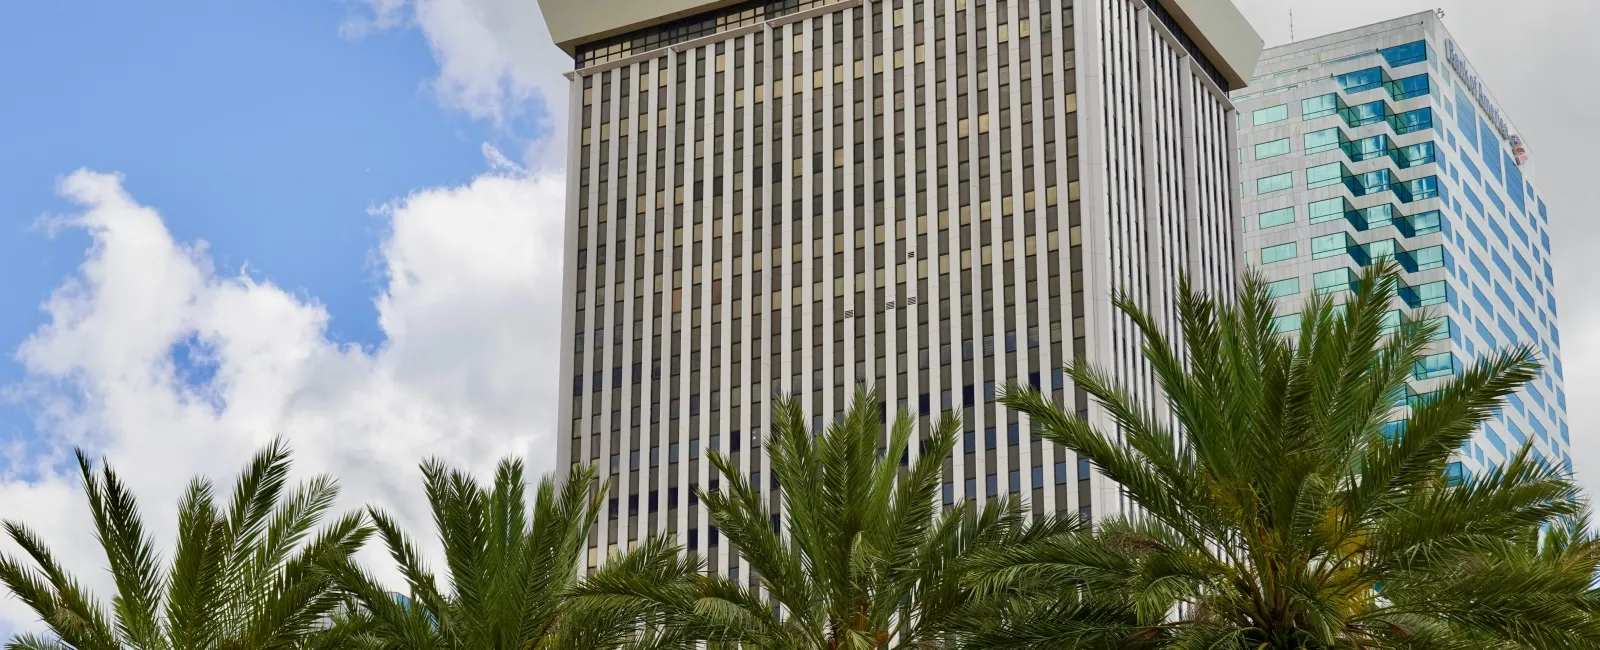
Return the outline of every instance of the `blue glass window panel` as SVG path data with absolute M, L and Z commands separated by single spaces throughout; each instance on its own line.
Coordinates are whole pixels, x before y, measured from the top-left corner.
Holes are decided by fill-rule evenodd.
M 1491 251 L 1491 256 L 1495 264 L 1508 278 L 1512 276 L 1512 272 L 1510 267 L 1504 260 L 1498 251 Z
M 1342 110 L 1347 125 L 1352 128 L 1381 121 L 1387 116 L 1386 108 L 1383 100 L 1348 107 Z
M 1524 256 L 1517 250 L 1513 249 L 1512 252 L 1514 260 L 1529 278 L 1533 277 L 1533 272 L 1531 267 Z
M 1353 289 L 1353 285 L 1356 279 L 1356 274 L 1350 268 L 1339 268 L 1317 273 L 1313 275 L 1314 292 L 1323 293 Z
M 1390 143 L 1388 137 L 1382 134 L 1349 142 L 1344 144 L 1344 149 L 1351 160 L 1357 162 L 1388 154 L 1390 150 Z
M 1436 176 L 1430 176 L 1403 182 L 1400 187 L 1404 187 L 1403 192 L 1398 189 L 1396 193 L 1401 195 L 1401 201 L 1408 202 L 1436 197 L 1440 193 Z
M 1462 126 L 1461 135 L 1474 148 L 1478 148 L 1477 129 L 1477 120 L 1474 105 L 1463 87 L 1458 86 L 1456 90 L 1456 106 L 1458 123 Z
M 1390 67 L 1398 67 L 1427 60 L 1427 50 L 1425 41 L 1416 41 L 1409 43 L 1384 49 L 1379 51 Z
M 1434 143 L 1429 141 L 1402 148 L 1396 150 L 1394 156 L 1396 163 L 1402 168 L 1408 168 L 1414 166 L 1436 162 L 1436 152 Z
M 1405 219 L 1409 231 L 1408 236 L 1414 236 L 1441 231 L 1443 222 L 1440 211 L 1429 211 L 1409 216 Z
M 1269 296 L 1273 298 L 1279 298 L 1297 294 L 1301 292 L 1299 278 L 1289 278 L 1282 280 L 1270 283 L 1266 286 Z
M 1261 264 L 1268 264 L 1284 260 L 1296 258 L 1297 254 L 1297 242 L 1288 242 L 1283 244 L 1273 246 L 1263 247 L 1260 252 L 1260 258 Z
M 1429 78 L 1427 74 L 1420 74 L 1414 76 L 1398 79 L 1387 84 L 1390 95 L 1396 101 L 1403 100 L 1427 94 L 1430 90 Z
M 1494 447 L 1503 455 L 1507 455 L 1507 448 L 1503 440 L 1492 429 L 1485 427 L 1484 430 L 1485 436 Z
M 1480 149 L 1485 167 L 1495 178 L 1503 183 L 1503 178 L 1500 165 L 1501 151 L 1497 135 L 1487 121 L 1480 119 Z
M 1281 174 L 1260 178 L 1257 182 L 1257 194 L 1265 194 L 1290 189 L 1293 185 L 1292 173 L 1287 172 Z
M 1333 93 L 1302 100 L 1302 118 L 1308 120 L 1337 113 L 1340 106 L 1338 95 Z
M 1467 199 L 1468 203 L 1474 207 L 1478 215 L 1486 215 L 1487 213 L 1484 205 L 1475 193 L 1468 187 L 1463 186 L 1461 189 Z M 1473 219 L 1468 219 L 1467 222 L 1472 223 Z
M 1280 104 L 1280 105 L 1259 109 L 1253 112 L 1252 117 L 1253 125 L 1257 126 L 1284 120 L 1288 118 L 1287 104 Z
M 1447 464 L 1444 475 L 1448 485 L 1455 486 L 1464 484 L 1470 476 L 1463 463 L 1459 461 Z
M 1309 223 L 1318 223 L 1344 217 L 1348 207 L 1344 197 L 1335 197 L 1310 203 L 1308 207 L 1309 214 L 1308 219 Z
M 1334 76 L 1336 82 L 1348 93 L 1356 93 L 1380 87 L 1384 81 L 1384 76 L 1382 68 L 1375 67 Z
M 1311 240 L 1311 259 L 1320 259 L 1344 254 L 1352 243 L 1349 235 L 1343 232 L 1338 232 L 1316 237 Z
M 1509 240 L 1504 230 L 1492 219 L 1487 222 L 1491 231 L 1495 234 L 1502 244 L 1509 246 Z
M 1520 213 L 1527 214 L 1527 208 L 1523 191 L 1516 189 L 1525 187 L 1522 172 L 1508 152 L 1504 159 L 1505 181 L 1508 192 L 1508 197 L 1511 203 L 1516 206 Z
M 1282 334 L 1300 330 L 1301 325 L 1301 319 L 1302 315 L 1297 313 L 1275 317 L 1272 322 L 1276 333 Z
M 1541 219 L 1548 220 L 1548 216 L 1547 212 L 1546 205 L 1541 197 L 1540 199 L 1537 199 L 1538 209 Z
M 1291 223 L 1295 221 L 1295 208 L 1292 206 L 1258 214 L 1258 229 L 1266 229 L 1284 225 Z
M 1311 189 L 1338 184 L 1344 178 L 1344 169 L 1342 164 L 1338 162 L 1334 162 L 1326 164 L 1310 167 L 1306 169 L 1306 188 Z
M 1405 288 L 1404 293 L 1408 302 L 1413 308 L 1418 307 L 1443 303 L 1447 301 L 1449 292 L 1444 280 Z
M 1389 117 L 1391 127 L 1398 134 L 1405 134 L 1433 127 L 1431 108 L 1424 107 Z
M 1358 228 L 1364 230 L 1380 227 L 1391 224 L 1396 216 L 1396 207 L 1392 204 L 1383 204 L 1358 210 L 1359 219 Z
M 1274 141 L 1257 144 L 1254 147 L 1255 159 L 1258 160 L 1284 155 L 1289 153 L 1291 149 L 1290 138 L 1282 138 Z
M 1486 195 L 1491 203 L 1497 208 L 1497 212 L 1502 215 L 1506 214 L 1505 204 L 1500 197 L 1498 192 L 1491 188 L 1486 186 L 1484 189 Z
M 1358 196 L 1389 190 L 1391 186 L 1392 175 L 1388 169 L 1380 169 L 1356 176 L 1347 177 L 1346 183 L 1353 193 Z
M 1471 262 L 1476 269 L 1480 272 L 1481 276 L 1485 279 L 1491 278 L 1492 276 L 1491 272 L 1481 259 L 1481 256 L 1473 255 L 1471 258 Z
M 1307 155 L 1331 150 L 1339 146 L 1343 139 L 1339 129 L 1335 127 L 1329 128 L 1307 133 L 1303 137 L 1304 150 Z
M 1442 245 L 1437 245 L 1407 252 L 1411 262 L 1409 270 L 1415 272 L 1444 266 L 1447 256 Z
M 1482 178 L 1481 173 L 1475 164 L 1469 159 L 1469 158 L 1463 157 L 1459 160 L 1462 167 L 1466 169 L 1471 176 L 1481 185 L 1482 183 Z
M 1414 363 L 1413 377 L 1418 380 L 1423 380 L 1452 375 L 1455 371 L 1454 357 L 1448 351 L 1423 357 Z
M 1493 347 L 1499 347 L 1499 342 L 1497 336 L 1480 321 L 1473 321 L 1477 332 L 1487 345 Z
M 1394 239 L 1385 239 L 1366 244 L 1363 248 L 1366 259 L 1362 263 L 1369 263 L 1374 260 L 1389 258 L 1397 258 L 1400 251 L 1399 247 Z

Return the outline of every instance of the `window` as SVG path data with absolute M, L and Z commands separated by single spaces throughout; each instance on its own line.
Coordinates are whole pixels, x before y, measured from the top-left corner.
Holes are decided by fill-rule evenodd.
M 1324 129 L 1307 133 L 1302 137 L 1306 155 L 1313 154 L 1334 149 L 1340 146 L 1342 140 L 1340 130 L 1336 127 L 1331 127 Z
M 1401 293 L 1406 302 L 1414 308 L 1447 302 L 1449 295 L 1448 287 L 1444 280 L 1434 282 L 1416 286 L 1404 287 Z
M 1338 184 L 1343 179 L 1344 173 L 1343 165 L 1339 161 L 1307 168 L 1306 188 L 1311 189 Z
M 1352 289 L 1357 277 L 1350 268 L 1340 268 L 1317 273 L 1313 275 L 1314 292 L 1319 293 L 1327 293 Z
M 1260 109 L 1253 112 L 1252 119 L 1254 127 L 1284 120 L 1288 118 L 1287 104 L 1282 104 L 1276 106 Z
M 1436 155 L 1434 143 L 1430 141 L 1397 149 L 1392 155 L 1401 168 L 1408 168 L 1414 166 L 1436 162 Z
M 1291 259 L 1297 256 L 1297 247 L 1296 242 L 1289 242 L 1283 244 L 1261 248 L 1260 255 L 1261 264 L 1268 264 L 1284 260 Z
M 1452 375 L 1455 371 L 1453 355 L 1446 352 L 1425 356 L 1414 363 L 1413 377 L 1418 380 L 1423 380 Z
M 1404 219 L 1409 231 L 1408 236 L 1416 236 L 1441 231 L 1442 227 L 1441 213 L 1436 210 L 1413 215 Z
M 1439 193 L 1437 181 L 1437 177 L 1431 176 L 1402 182 L 1397 189 L 1403 201 L 1408 202 L 1437 197 Z
M 1335 232 L 1327 235 L 1316 237 L 1311 240 L 1311 259 L 1320 259 L 1345 254 L 1347 250 L 1353 243 L 1347 233 L 1341 232 Z
M 1384 75 L 1382 69 L 1376 67 L 1343 74 L 1335 76 L 1335 81 L 1348 93 L 1356 93 L 1380 87 L 1384 82 Z
M 1405 134 L 1432 127 L 1431 108 L 1425 107 L 1410 111 L 1387 117 L 1396 134 Z
M 1330 93 L 1322 96 L 1309 98 L 1302 100 L 1302 119 L 1307 120 L 1330 115 L 1337 113 L 1340 103 L 1336 94 Z
M 1428 74 L 1420 74 L 1414 76 L 1403 78 L 1386 83 L 1385 85 L 1393 99 L 1397 101 L 1428 94 L 1430 90 Z
M 1382 100 L 1341 108 L 1341 113 L 1344 117 L 1346 124 L 1351 128 L 1374 123 L 1384 120 L 1387 115 L 1386 107 Z
M 1284 225 L 1294 222 L 1295 218 L 1295 208 L 1289 207 L 1258 214 L 1258 229 L 1266 229 Z
M 1266 287 L 1270 298 L 1279 298 L 1297 294 L 1301 291 L 1299 278 L 1290 278 L 1270 283 Z
M 1444 474 L 1448 485 L 1455 486 L 1463 484 L 1467 479 L 1469 475 L 1462 462 L 1457 461 L 1449 463 L 1446 467 Z
M 1428 53 L 1425 41 L 1415 41 L 1410 43 L 1384 49 L 1379 51 L 1390 67 L 1398 67 L 1428 60 Z
M 1289 138 L 1282 138 L 1280 139 L 1255 145 L 1255 159 L 1258 160 L 1288 154 L 1291 148 Z
M 1288 189 L 1293 186 L 1292 173 L 1285 173 L 1261 178 L 1257 180 L 1257 194 L 1265 194 Z
M 1302 314 L 1296 313 L 1275 317 L 1272 322 L 1276 333 L 1282 334 L 1300 330 Z
M 1346 200 L 1340 196 L 1329 199 L 1313 202 L 1308 205 L 1308 221 L 1313 224 L 1346 217 L 1347 205 Z
M 1405 257 L 1408 258 L 1407 270 L 1414 272 L 1436 268 L 1445 267 L 1446 255 L 1442 244 L 1408 252 Z

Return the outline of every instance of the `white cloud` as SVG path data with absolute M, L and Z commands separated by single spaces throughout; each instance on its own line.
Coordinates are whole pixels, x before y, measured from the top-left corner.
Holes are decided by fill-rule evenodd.
M 64 561 L 108 596 L 74 474 L 62 463 L 74 443 L 108 456 L 136 491 L 155 533 L 170 541 L 177 494 L 190 475 L 202 471 L 225 485 L 253 451 L 279 433 L 293 444 L 300 473 L 333 472 L 344 485 L 342 508 L 371 502 L 401 512 L 419 532 L 428 530 L 415 465 L 431 454 L 480 471 L 505 454 L 523 456 L 537 473 L 554 468 L 552 431 L 557 382 L 548 360 L 556 358 L 562 232 L 562 180 L 558 174 L 530 175 L 490 150 L 491 170 L 465 186 L 422 190 L 377 210 L 390 226 L 378 252 L 387 280 L 377 302 L 385 342 L 373 351 L 328 340 L 328 312 L 318 303 L 245 273 L 213 270 L 204 244 L 175 241 L 157 211 L 126 193 L 120 176 L 79 170 L 60 183 L 60 194 L 80 209 L 52 226 L 81 229 L 93 239 L 81 268 L 43 305 L 48 319 L 16 352 L 28 375 L 20 392 L 40 413 L 40 430 L 50 433 L 26 464 L 0 465 L 2 516 L 23 520 L 59 548 Z M 0 627 L 31 628 L 33 618 L 16 599 L 0 599 Z M 174 363 L 174 349 L 182 349 L 190 363 Z
M 567 81 L 561 74 L 573 68 L 571 59 L 552 44 L 538 4 L 532 0 L 346 0 L 359 7 L 340 29 L 348 37 L 359 37 L 373 30 L 413 25 L 425 35 L 440 69 L 432 87 L 442 104 L 503 126 L 514 118 L 532 118 L 536 123 L 534 136 L 525 157 L 538 167 L 559 168 L 564 163 Z

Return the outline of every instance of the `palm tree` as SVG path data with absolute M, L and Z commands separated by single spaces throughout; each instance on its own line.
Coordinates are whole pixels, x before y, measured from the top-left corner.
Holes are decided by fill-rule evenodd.
M 107 556 L 117 592 L 109 610 L 94 599 L 79 581 L 68 574 L 38 535 L 19 522 L 6 521 L 5 530 L 28 558 L 0 557 L 0 582 L 37 614 L 50 633 L 19 635 L 7 644 L 8 649 L 168 649 L 293 648 L 314 647 L 343 598 L 319 563 L 352 555 L 369 533 L 359 513 L 346 514 L 312 534 L 339 492 L 333 479 L 321 475 L 286 493 L 291 454 L 282 441 L 275 441 L 254 457 L 237 481 L 225 511 L 214 503 L 212 483 L 202 478 L 193 478 L 180 502 L 176 551 L 165 568 L 145 530 L 135 499 L 108 464 L 96 473 L 84 451 L 76 453 L 98 540 Z
M 610 562 L 578 588 L 578 601 L 591 612 L 618 606 L 637 616 L 656 647 L 676 647 L 696 639 L 745 648 L 804 650 L 945 648 L 948 632 L 969 593 L 962 583 L 964 558 L 976 548 L 1037 540 L 1072 529 L 1073 521 L 1042 517 L 1029 524 L 1024 504 L 1016 498 L 996 500 L 981 508 L 963 502 L 935 513 L 942 476 L 961 427 L 959 417 L 949 413 L 932 426 L 916 461 L 906 459 L 915 421 L 909 414 L 899 414 L 885 441 L 877 394 L 859 391 L 846 417 L 817 436 L 809 431 L 798 400 L 776 399 L 769 450 L 771 470 L 778 480 L 786 530 L 780 530 L 767 493 L 745 477 L 728 457 L 714 452 L 708 455 L 727 489 L 698 492 L 701 503 L 760 587 L 728 577 L 704 575 L 701 561 L 659 538 Z
M 999 401 L 1030 416 L 1045 436 L 1088 459 L 1138 507 L 1127 519 L 1108 519 L 1093 532 L 989 551 L 980 561 L 979 592 L 1013 596 L 994 599 L 988 625 L 968 639 L 982 648 L 1132 647 L 1289 649 L 1350 648 L 1580 648 L 1600 644 L 1600 601 L 1591 589 L 1600 559 L 1600 544 L 1582 528 L 1585 505 L 1571 479 L 1524 449 L 1503 465 L 1472 477 L 1446 477 L 1447 464 L 1513 392 L 1540 373 L 1533 349 L 1523 345 L 1484 357 L 1421 398 L 1409 392 L 1407 381 L 1440 332 L 1427 317 L 1392 324 L 1399 277 L 1393 262 L 1369 266 L 1342 307 L 1323 295 L 1308 300 L 1297 335 L 1276 332 L 1273 302 L 1259 276 L 1249 275 L 1232 304 L 1180 290 L 1181 345 L 1124 295 L 1116 305 L 1143 333 L 1143 349 L 1164 396 L 1164 415 L 1110 375 L 1079 360 L 1066 369 L 1073 381 L 1102 405 L 1114 429 L 1102 430 L 1066 412 L 1035 390 L 1013 385 Z
M 449 574 L 449 585 L 442 588 L 415 545 L 391 516 L 373 507 L 368 512 L 406 583 L 405 595 L 393 594 L 372 576 L 348 561 L 332 568 L 355 601 L 351 616 L 362 633 L 356 636 L 362 645 L 392 649 L 492 649 L 600 647 L 592 644 L 617 636 L 607 628 L 619 623 L 606 618 L 580 620 L 563 616 L 565 595 L 573 587 L 591 528 L 608 489 L 596 487 L 593 469 L 574 468 L 560 487 L 548 476 L 540 483 L 530 512 L 521 460 L 505 459 L 498 465 L 491 488 L 485 489 L 471 476 L 432 459 L 421 465 L 425 488 Z

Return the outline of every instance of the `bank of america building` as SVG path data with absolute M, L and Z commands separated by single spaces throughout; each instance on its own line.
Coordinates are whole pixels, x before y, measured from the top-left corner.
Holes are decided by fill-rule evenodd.
M 1387 255 L 1404 266 L 1404 282 L 1392 317 L 1397 324 L 1402 313 L 1429 314 L 1442 325 L 1441 337 L 1414 371 L 1406 395 L 1396 395 L 1397 405 L 1415 404 L 1477 357 L 1520 342 L 1538 345 L 1546 365 L 1544 375 L 1510 399 L 1510 404 L 1460 452 L 1450 472 L 1459 477 L 1498 464 L 1531 440 L 1535 455 L 1571 471 L 1547 206 L 1532 179 L 1530 153 L 1457 42 L 1433 13 L 1423 13 L 1266 50 L 1248 88 L 1233 94 L 1239 108 L 1245 253 L 1249 265 L 1265 273 L 1280 301 L 1279 329 L 1296 331 L 1301 300 L 1314 293 L 1344 293 L 1364 265 Z
M 658 532 L 669 532 L 721 572 L 738 575 L 739 563 L 695 499 L 693 488 L 718 489 L 705 452 L 721 450 L 778 504 L 762 442 L 773 394 L 796 394 L 818 428 L 844 411 L 857 384 L 876 386 L 887 404 L 930 421 L 945 409 L 963 411 L 966 439 L 946 464 L 943 502 L 1021 493 L 1036 512 L 1075 511 L 1095 516 L 1123 508 L 1116 490 L 1066 451 L 1028 435 L 1030 425 L 994 402 L 995 389 L 1011 379 L 1039 386 L 1092 419 L 1104 417 L 1055 370 L 1075 354 L 1103 364 L 1149 391 L 1131 323 L 1111 312 L 1111 287 L 1128 287 L 1170 321 L 1180 271 L 1208 290 L 1228 291 L 1241 267 L 1233 106 L 1226 93 L 1245 86 L 1262 41 L 1226 0 L 788 0 L 733 3 L 680 0 L 547 0 L 541 3 L 555 42 L 572 54 L 563 352 L 558 454 L 563 463 L 592 463 L 616 484 L 590 542 L 589 566 Z

